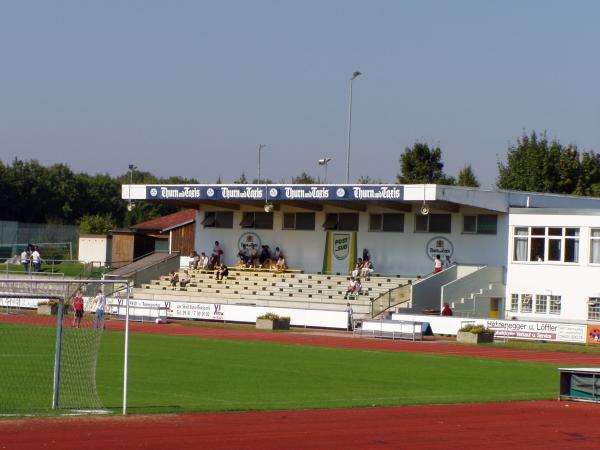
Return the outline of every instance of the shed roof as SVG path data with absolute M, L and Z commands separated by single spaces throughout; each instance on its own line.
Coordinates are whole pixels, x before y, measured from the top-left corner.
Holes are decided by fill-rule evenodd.
M 185 209 L 175 213 L 164 216 L 137 224 L 131 226 L 132 229 L 143 231 L 156 231 L 163 232 L 182 226 L 186 225 L 195 221 L 197 210 L 195 209 Z

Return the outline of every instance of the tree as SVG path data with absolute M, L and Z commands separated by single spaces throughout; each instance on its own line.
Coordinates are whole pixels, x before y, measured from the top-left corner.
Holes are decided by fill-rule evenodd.
M 479 187 L 480 185 L 472 169 L 471 165 L 465 165 L 459 172 L 457 178 L 457 186 L 475 187 Z
M 244 172 L 243 171 L 240 177 L 237 181 L 234 181 L 234 184 L 248 184 L 248 182 L 247 180 Z
M 517 144 L 508 148 L 506 163 L 498 162 L 499 173 L 497 181 L 497 186 L 502 189 L 582 195 L 597 195 L 600 191 L 600 157 L 593 152 L 583 152 L 581 156 L 576 146 L 562 146 L 557 140 L 549 141 L 544 132 L 539 137 L 534 130 L 530 135 L 524 134 L 517 140 Z
M 386 184 L 380 179 L 376 179 L 378 180 L 373 179 L 369 176 L 361 176 L 357 181 L 358 184 Z
M 115 228 L 115 223 L 111 215 L 109 214 L 104 215 L 100 214 L 85 214 L 79 221 L 80 232 L 84 234 L 107 234 L 111 230 Z
M 316 179 L 310 175 L 305 172 L 302 172 L 299 176 L 295 177 L 292 177 L 291 183 L 294 184 L 316 184 Z
M 406 147 L 403 154 L 400 157 L 400 166 L 401 172 L 397 177 L 398 182 L 402 184 L 416 184 L 425 183 L 448 184 L 454 184 L 454 177 L 448 177 L 443 173 L 442 150 L 438 147 L 430 148 L 428 144 L 420 142 L 415 142 L 412 147 Z

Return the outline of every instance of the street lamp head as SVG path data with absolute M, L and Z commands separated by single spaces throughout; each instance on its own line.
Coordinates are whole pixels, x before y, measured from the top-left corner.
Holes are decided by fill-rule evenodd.
M 130 168 L 128 169 L 132 171 L 136 169 L 138 169 L 136 168 L 138 167 L 133 164 L 129 164 L 128 168 Z
M 355 71 L 352 76 L 351 80 L 354 80 L 355 79 L 362 74 L 360 71 Z
M 331 163 L 332 158 L 331 158 L 325 157 L 327 158 L 322 158 L 318 160 L 318 164 L 321 165 L 327 165 L 330 161 Z

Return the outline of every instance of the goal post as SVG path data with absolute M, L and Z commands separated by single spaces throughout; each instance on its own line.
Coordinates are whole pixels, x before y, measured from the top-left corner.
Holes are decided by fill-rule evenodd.
M 108 301 L 104 302 L 103 310 L 92 313 L 105 298 L 125 290 L 125 303 L 123 381 L 123 415 L 127 411 L 130 280 L 89 280 L 23 279 L 9 278 L 0 280 L 0 385 L 0 416 L 5 415 L 107 412 L 99 395 L 96 381 L 100 351 L 105 321 L 104 312 L 108 312 Z M 115 345 L 115 337 L 111 335 L 110 345 Z M 112 372 L 105 368 L 104 375 Z

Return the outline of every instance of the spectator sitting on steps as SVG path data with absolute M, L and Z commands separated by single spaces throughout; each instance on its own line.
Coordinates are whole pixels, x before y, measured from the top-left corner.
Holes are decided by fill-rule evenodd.
M 347 290 L 344 296 L 344 299 L 347 299 L 349 294 L 354 294 L 356 286 L 356 279 L 355 277 L 351 277 L 348 285 Z
M 198 268 L 204 270 L 208 269 L 209 259 L 208 257 L 203 251 L 200 256 L 200 259 L 198 264 Z
M 223 264 L 221 264 L 219 268 L 216 270 L 215 275 L 215 279 L 218 280 L 222 280 L 226 277 L 228 277 L 228 267 Z
M 189 268 L 193 269 L 197 269 L 199 264 L 200 258 L 196 251 L 192 251 L 190 255 Z
M 287 266 L 284 255 L 282 254 L 280 254 L 279 258 L 276 264 L 275 265 L 276 270 L 279 272 L 281 272 L 287 269 Z
M 185 288 L 190 281 L 190 277 L 187 270 L 184 270 L 184 273 L 180 279 L 179 283 L 181 288 Z
M 179 277 L 177 272 L 174 271 L 170 273 L 169 278 L 170 283 L 172 288 L 174 288 L 176 287 L 179 280 Z

